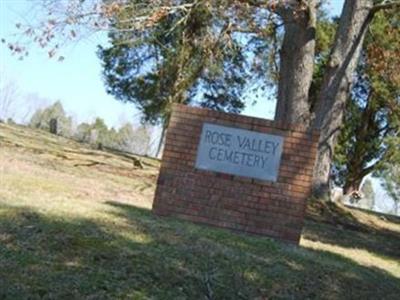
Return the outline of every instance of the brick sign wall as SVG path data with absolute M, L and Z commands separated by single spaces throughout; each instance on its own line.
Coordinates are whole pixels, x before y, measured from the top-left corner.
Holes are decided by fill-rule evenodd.
M 194 108 L 175 104 L 169 127 L 152 210 L 159 215 L 172 216 L 183 219 L 249 233 L 270 236 L 298 243 L 302 229 L 306 203 L 311 190 L 312 172 L 317 150 L 318 132 L 308 132 L 300 126 L 291 126 L 266 120 L 217 112 L 206 109 Z

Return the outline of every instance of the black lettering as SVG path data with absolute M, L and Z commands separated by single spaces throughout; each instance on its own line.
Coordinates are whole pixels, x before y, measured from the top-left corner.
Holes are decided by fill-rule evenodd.
M 214 145 L 218 144 L 219 138 L 218 140 L 219 136 L 218 132 L 212 132 L 212 142 Z
M 277 147 L 278 149 L 279 143 L 280 142 L 275 142 L 277 143 L 272 143 L 273 151 L 274 156 L 276 152 Z
M 262 168 L 265 168 L 265 166 L 268 160 L 268 157 L 261 156 L 262 166 Z
M 206 143 L 212 143 L 212 133 L 208 130 L 207 129 L 205 137 Z
M 230 134 L 226 134 L 215 131 L 209 131 L 207 130 L 206 132 L 205 139 L 207 143 L 210 143 L 214 145 L 217 145 L 229 147 L 231 146 L 231 136 Z
M 223 149 L 219 148 L 218 150 L 217 159 L 219 161 L 223 161 L 224 159 L 224 153 Z
M 245 157 L 249 154 L 244 153 L 240 153 L 242 156 L 241 165 L 242 165 L 246 164 L 244 163 L 245 161 Z
M 217 148 L 216 147 L 212 147 L 211 149 L 210 147 L 209 154 L 209 158 L 212 160 L 216 160 L 216 156 L 213 157 L 212 154 L 212 152 L 217 150 Z
M 228 162 L 232 162 L 233 151 L 225 150 L 225 160 L 230 161 Z
M 243 141 L 240 136 L 237 136 L 238 140 L 239 147 L 242 148 L 243 148 L 244 143 L 246 138 L 244 136 Z
M 265 141 L 264 150 L 265 153 L 270 154 L 271 150 L 271 144 L 273 144 L 269 141 Z
M 256 152 L 260 151 L 257 149 L 256 142 L 257 140 L 256 139 L 252 139 L 251 144 L 251 150 L 255 152 Z
M 239 164 L 239 155 L 238 157 L 239 153 L 240 152 L 235 152 L 233 161 L 235 164 Z
M 225 146 L 230 147 L 231 145 L 231 137 L 233 137 L 229 134 L 225 134 Z
M 247 160 L 246 165 L 249 167 L 254 167 L 254 163 L 253 157 L 256 156 L 258 155 L 256 155 L 248 154 L 247 156 Z M 251 164 L 252 162 L 253 164 Z

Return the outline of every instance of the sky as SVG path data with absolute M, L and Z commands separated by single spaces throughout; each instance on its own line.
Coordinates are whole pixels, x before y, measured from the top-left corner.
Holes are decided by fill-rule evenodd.
M 32 46 L 28 57 L 20 61 L 17 56 L 13 56 L 5 44 L 0 44 L 0 70 L 1 81 L 12 81 L 16 83 L 21 94 L 33 94 L 40 98 L 44 98 L 51 102 L 60 100 L 67 112 L 72 115 L 80 121 L 89 120 L 96 116 L 103 117 L 109 126 L 116 126 L 126 121 L 138 120 L 138 113 L 132 106 L 123 104 L 107 94 L 101 76 L 101 66 L 96 54 L 97 45 L 106 42 L 106 34 L 103 33 L 67 46 L 60 51 L 65 58 L 62 63 L 55 59 L 50 59 L 45 51 Z M 14 24 L 24 21 L 23 17 L 30 17 L 31 13 L 32 3 L 26 0 L 0 0 L 0 37 L 9 40 L 14 40 L 13 35 L 17 30 Z
M 128 121 L 138 124 L 140 119 L 140 113 L 130 104 L 121 103 L 106 93 L 101 74 L 101 66 L 100 61 L 96 54 L 97 45 L 107 43 L 106 33 L 101 33 L 81 40 L 62 48 L 60 55 L 64 56 L 65 60 L 61 62 L 54 58 L 50 60 L 46 51 L 31 46 L 28 57 L 21 61 L 8 50 L 7 44 L 0 44 L 0 81 L 5 82 L 13 81 L 22 95 L 34 95 L 30 101 L 37 101 L 31 105 L 45 105 L 60 99 L 67 112 L 75 117 L 78 122 L 90 120 L 97 116 L 103 118 L 109 126 L 118 126 L 122 123 Z M 14 34 L 18 31 L 15 25 L 20 22 L 24 23 L 35 17 L 35 9 L 32 0 L 0 0 L 0 38 L 15 41 Z M 253 116 L 274 119 L 275 102 L 270 100 L 259 100 L 255 106 L 249 105 L 242 114 Z M 329 6 L 333 16 L 340 13 L 342 0 L 332 0 Z M 42 97 L 42 102 L 36 99 Z

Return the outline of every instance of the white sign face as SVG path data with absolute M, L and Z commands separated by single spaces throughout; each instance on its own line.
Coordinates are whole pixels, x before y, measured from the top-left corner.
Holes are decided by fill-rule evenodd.
M 198 147 L 196 163 L 196 168 L 247 177 L 264 180 L 277 181 L 284 139 L 280 136 L 261 133 L 253 131 L 223 126 L 206 123 L 204 123 L 202 130 L 200 142 Z

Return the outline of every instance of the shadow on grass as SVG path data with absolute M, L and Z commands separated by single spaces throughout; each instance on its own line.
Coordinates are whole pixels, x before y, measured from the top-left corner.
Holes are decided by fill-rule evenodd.
M 111 223 L 81 219 L 70 219 L 50 217 L 26 208 L 0 207 L 0 299 L 53 298 L 79 299 L 83 298 L 102 299 L 106 298 L 161 299 L 253 299 L 257 298 L 302 299 L 306 298 L 331 299 L 396 299 L 400 291 L 400 281 L 387 273 L 377 269 L 362 267 L 340 256 L 298 248 L 265 238 L 243 236 L 226 231 L 155 216 L 150 211 L 114 202 L 108 202 L 110 218 L 119 222 Z
M 360 211 L 364 213 L 372 216 L 376 216 L 382 219 L 382 220 L 386 220 L 396 224 L 399 224 L 400 226 L 400 216 L 393 215 L 377 212 L 366 209 L 356 207 L 352 206 L 347 206 L 346 204 L 346 207 L 348 207 L 352 209 L 353 210 Z
M 332 203 L 319 203 L 314 205 L 308 215 L 302 236 L 306 239 L 331 244 L 342 246 L 348 248 L 358 248 L 363 249 L 381 256 L 389 257 L 399 261 L 400 257 L 400 233 L 392 230 L 370 226 L 359 221 L 348 211 Z M 393 216 L 385 219 L 396 224 L 399 218 Z M 369 212 L 369 215 L 380 215 L 375 213 Z

